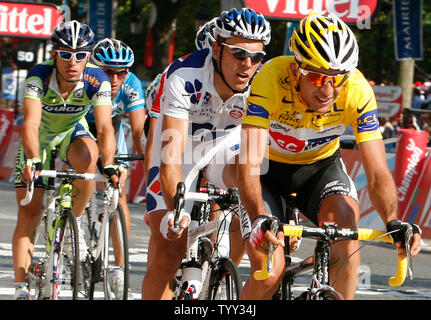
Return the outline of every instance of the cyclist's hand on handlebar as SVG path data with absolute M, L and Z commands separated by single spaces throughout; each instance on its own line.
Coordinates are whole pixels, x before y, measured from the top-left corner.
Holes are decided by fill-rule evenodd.
M 186 212 L 182 211 L 182 212 L 179 218 L 178 228 L 175 228 L 174 225 L 175 211 L 168 211 L 162 219 L 160 223 L 160 231 L 163 237 L 168 240 L 174 240 L 179 239 L 182 235 L 183 231 L 187 228 L 189 224 L 191 219 L 190 215 Z
M 32 180 L 36 180 L 39 176 L 42 169 L 42 163 L 40 159 L 38 158 L 34 158 L 30 159 L 27 159 L 25 163 L 25 168 L 21 176 L 22 181 L 27 184 Z M 31 176 L 34 174 L 34 177 Z
M 268 249 L 268 242 L 271 242 L 276 249 L 279 245 L 284 246 L 284 243 L 282 233 L 280 238 L 277 238 L 271 231 L 271 226 L 270 219 L 275 219 L 265 215 L 259 215 L 253 220 L 251 233 L 250 234 L 249 241 L 253 247 L 260 251 L 266 252 Z
M 123 184 L 125 179 L 126 174 L 126 169 L 124 165 L 121 164 L 117 165 L 112 164 L 104 166 L 103 170 L 103 174 L 110 179 L 110 180 L 114 187 L 118 187 L 120 185 L 118 184 Z
M 386 228 L 388 232 L 393 232 L 389 234 L 393 237 L 394 245 L 398 250 L 398 255 L 402 256 L 406 256 L 405 245 L 405 236 L 407 231 L 410 226 L 413 233 L 412 239 L 410 242 L 410 254 L 415 257 L 419 252 L 421 248 L 420 246 L 421 240 L 421 235 L 422 231 L 418 225 L 405 222 L 398 219 L 395 219 L 388 222 Z

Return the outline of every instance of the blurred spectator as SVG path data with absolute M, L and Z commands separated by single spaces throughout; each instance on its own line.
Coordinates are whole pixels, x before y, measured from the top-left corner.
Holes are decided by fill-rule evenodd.
M 383 137 L 383 139 L 388 139 L 396 136 L 396 134 L 395 129 L 390 120 L 388 117 L 381 117 L 383 118 L 379 118 L 380 129 L 382 133 Z
M 423 130 L 424 130 L 428 132 L 428 147 L 431 147 L 431 113 L 423 113 L 422 115 L 421 113 L 422 129 Z
M 396 131 L 389 117 L 382 117 L 380 118 L 379 119 L 380 128 L 383 138 L 383 139 L 387 139 L 391 138 L 396 137 Z M 392 153 L 395 152 L 396 145 L 395 141 L 394 143 L 385 143 L 385 149 L 387 153 L 390 152 Z
M 417 122 L 417 119 L 415 115 L 410 111 L 406 109 L 404 109 L 402 114 L 401 125 L 402 128 L 407 129 L 420 130 L 420 128 Z
M 422 105 L 422 109 L 424 109 L 431 110 L 431 86 L 428 86 L 426 90 L 425 91 L 425 96 L 426 96 L 424 101 Z
M 425 101 L 422 96 L 421 93 L 421 91 L 417 88 L 413 88 L 413 92 L 412 103 L 411 107 L 414 109 L 421 109 Z

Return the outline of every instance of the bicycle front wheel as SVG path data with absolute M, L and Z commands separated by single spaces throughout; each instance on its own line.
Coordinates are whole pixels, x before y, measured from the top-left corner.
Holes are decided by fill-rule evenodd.
M 105 231 L 105 235 L 103 261 L 103 275 L 105 300 L 128 300 L 129 282 L 129 266 L 128 243 L 127 229 L 124 214 L 121 206 L 119 203 L 116 211 L 111 214 L 109 218 L 109 224 Z
M 79 258 L 79 242 L 77 222 L 75 215 L 71 209 L 64 209 L 64 211 L 61 215 L 60 219 L 60 223 L 57 223 L 54 233 L 54 251 L 52 256 L 53 262 L 53 267 L 51 299 L 55 300 L 60 299 L 71 299 L 76 300 L 78 297 L 80 281 L 79 276 L 80 261 Z
M 211 269 L 209 286 L 207 296 L 207 300 L 239 300 L 240 293 L 243 287 L 241 278 L 238 267 L 236 265 L 231 259 L 227 258 L 218 258 L 214 263 Z

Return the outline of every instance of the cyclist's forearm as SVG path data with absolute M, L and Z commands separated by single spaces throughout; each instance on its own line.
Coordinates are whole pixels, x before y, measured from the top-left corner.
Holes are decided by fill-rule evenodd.
M 258 175 L 250 174 L 250 166 L 240 165 L 239 174 L 239 184 L 241 187 L 239 188 L 240 198 L 242 203 L 246 209 L 249 215 L 251 222 L 258 215 L 265 214 L 266 210 L 265 211 L 264 203 L 262 197 L 262 192 L 260 180 L 260 176 Z
M 265 212 L 260 180 L 260 167 L 263 160 L 267 144 L 268 133 L 266 129 L 248 125 L 244 125 L 242 129 L 239 165 L 238 176 L 240 188 L 239 188 L 241 200 L 247 211 L 252 221 L 255 216 L 266 213 Z
M 105 166 L 109 164 L 113 164 L 116 147 L 116 141 L 114 133 L 114 129 L 108 125 L 101 130 L 97 132 L 98 139 L 99 151 L 101 156 L 102 162 L 102 166 Z
M 144 154 L 144 147 L 143 149 L 141 138 L 143 133 L 146 116 L 144 109 L 140 109 L 138 110 L 132 111 L 129 115 L 129 117 L 131 128 L 133 140 L 134 145 L 138 154 Z
M 370 200 L 382 219 L 385 224 L 390 221 L 397 218 L 398 214 L 397 215 L 398 209 L 397 202 L 396 189 L 395 184 L 391 176 L 386 176 L 382 174 L 375 183 L 369 183 L 368 187 L 368 191 L 370 196 Z
M 39 158 L 40 160 L 39 145 L 39 136 L 38 138 L 39 131 L 37 127 L 35 126 L 23 125 L 21 133 L 22 137 L 23 148 L 27 159 L 35 158 Z
M 162 163 L 160 169 L 160 178 L 162 194 L 166 204 L 169 211 L 174 209 L 173 203 L 176 192 L 176 187 L 179 182 L 183 181 L 182 176 L 182 164 L 171 164 L 167 165 Z

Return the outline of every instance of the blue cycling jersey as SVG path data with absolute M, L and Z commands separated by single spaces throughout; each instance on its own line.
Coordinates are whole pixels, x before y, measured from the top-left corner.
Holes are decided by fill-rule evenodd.
M 112 116 L 118 115 L 124 112 L 128 112 L 129 113 L 135 110 L 144 109 L 145 107 L 145 93 L 142 84 L 141 80 L 132 72 L 128 72 L 125 80 L 121 88 L 112 103 L 113 107 Z M 94 109 L 92 106 L 86 116 L 86 120 L 90 123 L 94 123 L 95 120 L 94 115 Z

